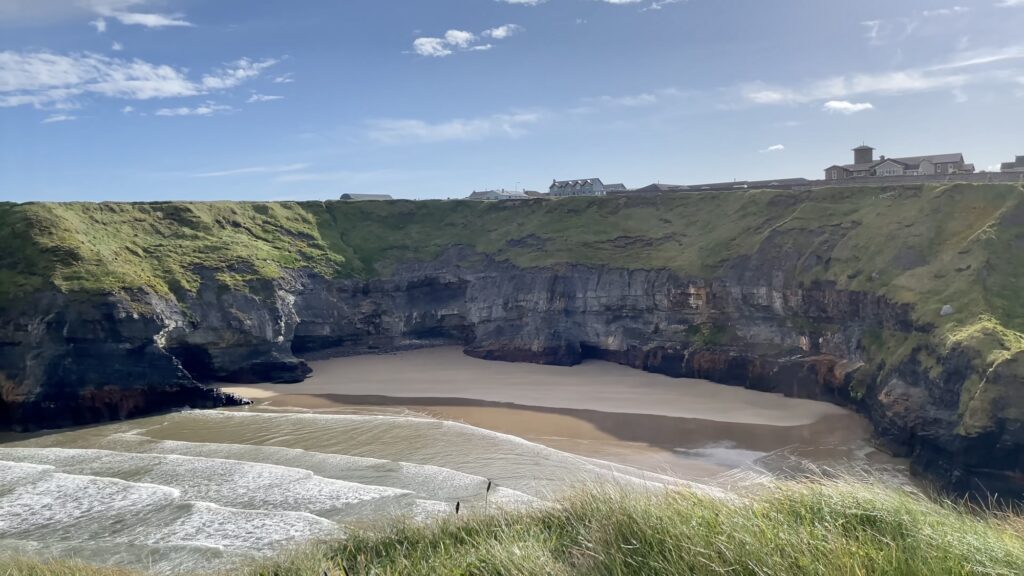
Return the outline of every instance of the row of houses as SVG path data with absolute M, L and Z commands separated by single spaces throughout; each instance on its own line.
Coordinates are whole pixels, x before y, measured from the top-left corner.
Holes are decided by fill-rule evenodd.
M 791 178 L 770 180 L 721 182 L 685 185 L 657 183 L 631 190 L 621 183 L 606 184 L 599 178 L 588 178 L 569 180 L 553 180 L 547 193 L 535 191 L 511 191 L 503 189 L 474 191 L 468 196 L 469 200 L 486 201 L 523 200 L 534 198 L 557 198 L 587 196 L 625 195 L 629 194 L 648 195 L 676 192 L 722 191 L 744 189 L 777 189 L 782 190 L 803 189 L 826 185 L 850 179 L 908 177 L 952 177 L 956 175 L 971 175 L 976 173 L 974 164 L 966 162 L 963 153 L 957 153 L 889 158 L 882 156 L 875 158 L 875 148 L 864 144 L 853 149 L 853 164 L 832 165 L 825 169 L 825 181 L 813 181 L 803 178 Z M 1015 161 L 1003 163 L 1000 169 L 1002 173 L 1020 173 L 1024 179 L 1024 156 L 1016 156 Z M 390 200 L 391 196 L 368 194 L 345 194 L 340 199 L 349 201 Z M 983 172 L 979 177 L 985 177 Z
M 468 199 L 482 201 L 518 200 L 541 197 L 554 198 L 584 196 L 604 196 L 610 194 L 626 192 L 628 188 L 623 184 L 619 183 L 611 184 L 604 184 L 600 178 L 587 178 L 572 180 L 553 180 L 546 194 L 534 191 L 508 191 L 503 189 L 497 190 L 475 191 L 470 194 Z

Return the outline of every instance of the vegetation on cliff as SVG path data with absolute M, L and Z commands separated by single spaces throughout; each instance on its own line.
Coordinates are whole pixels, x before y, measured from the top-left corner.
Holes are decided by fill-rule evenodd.
M 468 246 L 476 253 L 523 266 L 589 265 L 671 270 L 694 279 L 771 277 L 778 272 L 790 283 L 833 282 L 837 287 L 884 295 L 894 301 L 911 304 L 921 333 L 875 330 L 864 337 L 871 375 L 880 376 L 912 355 L 924 370 L 938 371 L 943 357 L 952 349 L 966 350 L 976 367 L 962 394 L 963 432 L 982 433 L 998 411 L 1019 410 L 1020 402 L 1004 402 L 1021 391 L 1007 387 L 1024 380 L 1024 301 L 1018 293 L 1024 282 L 1024 191 L 1019 186 L 954 184 L 945 186 L 827 189 L 805 192 L 743 190 L 734 192 L 485 203 L 462 201 L 385 202 L 61 204 L 0 204 L 0 229 L 4 230 L 5 250 L 0 253 L 0 306 L 49 286 L 77 295 L 146 289 L 166 297 L 197 289 L 200 268 L 211 269 L 229 286 L 244 289 L 248 280 L 278 277 L 284 269 L 305 268 L 330 276 L 367 278 L 386 274 L 397 263 L 435 258 L 452 245 Z
M 230 573 L 259 576 L 355 575 L 603 575 L 707 574 L 815 576 L 867 574 L 936 575 L 1016 575 L 1024 564 L 1024 524 L 1018 516 L 988 513 L 930 501 L 912 492 L 849 481 L 775 485 L 744 500 L 728 500 L 692 491 L 656 492 L 593 492 L 577 495 L 562 504 L 528 512 L 460 516 L 429 524 L 399 522 L 381 525 L 378 531 L 355 532 L 345 541 L 320 544 Z M 34 565 L 26 562 L 0 572 L 3 576 L 114 576 L 117 572 Z

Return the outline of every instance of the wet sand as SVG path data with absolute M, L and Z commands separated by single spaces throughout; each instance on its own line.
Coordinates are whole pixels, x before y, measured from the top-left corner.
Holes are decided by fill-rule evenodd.
M 513 435 L 559 450 L 692 480 L 705 480 L 738 470 L 755 468 L 778 474 L 807 464 L 902 467 L 902 463 L 873 450 L 869 444 L 870 426 L 861 416 L 832 405 L 762 393 L 695 380 L 669 378 L 597 361 L 570 368 L 489 362 L 467 357 L 453 347 L 378 356 L 351 357 L 313 362 L 314 375 L 303 384 L 225 388 L 268 408 L 324 412 L 417 413 Z

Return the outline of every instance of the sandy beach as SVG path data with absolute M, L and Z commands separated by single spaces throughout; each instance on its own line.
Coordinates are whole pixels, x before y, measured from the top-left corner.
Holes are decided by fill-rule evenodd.
M 674 379 L 596 360 L 571 368 L 482 361 L 463 355 L 458 348 L 435 348 L 394 354 L 340 358 L 310 362 L 314 372 L 310 379 L 301 384 L 228 387 L 224 390 L 246 396 L 262 408 L 324 412 L 418 413 L 517 436 L 563 451 L 690 479 L 705 479 L 754 464 L 770 454 L 788 450 L 812 461 L 847 461 L 869 453 L 876 459 L 889 461 L 868 447 L 869 425 L 858 415 L 830 404 L 789 398 L 691 379 Z
M 283 395 L 317 395 L 382 396 L 400 398 L 456 398 L 552 408 L 581 409 L 777 426 L 795 426 L 811 424 L 825 417 L 849 414 L 846 410 L 826 403 L 794 399 L 691 379 L 675 379 L 601 361 L 590 361 L 572 368 L 484 361 L 466 356 L 457 348 L 445 347 L 383 355 L 361 356 L 314 361 L 310 363 L 314 371 L 307 381 L 297 384 L 230 387 L 224 389 L 254 399 Z

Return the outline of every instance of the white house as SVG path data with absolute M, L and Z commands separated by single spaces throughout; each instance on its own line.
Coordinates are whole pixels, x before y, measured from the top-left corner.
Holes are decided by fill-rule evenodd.
M 554 180 L 549 189 L 550 196 L 557 197 L 586 196 L 604 196 L 610 192 L 623 192 L 628 189 L 622 184 L 610 184 L 606 185 L 598 178 L 591 178 L 587 179 L 559 181 Z

